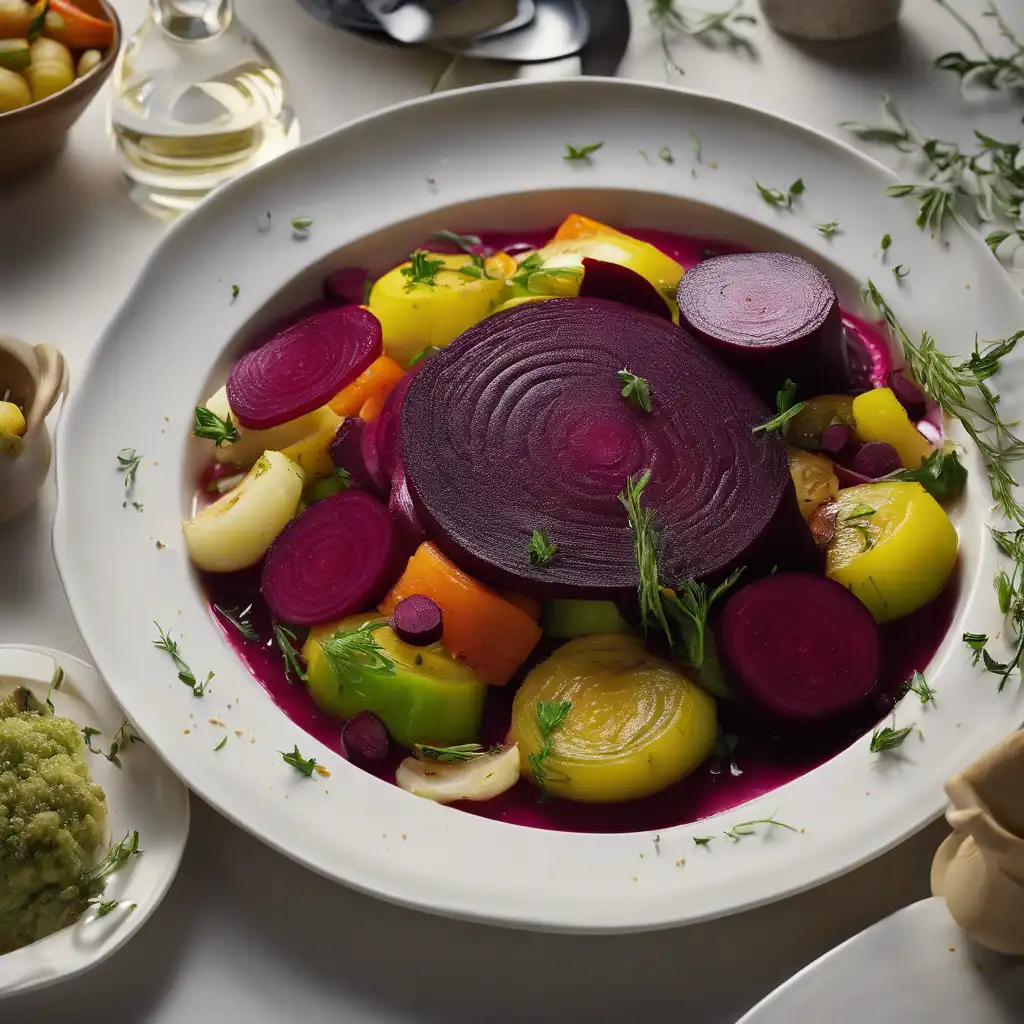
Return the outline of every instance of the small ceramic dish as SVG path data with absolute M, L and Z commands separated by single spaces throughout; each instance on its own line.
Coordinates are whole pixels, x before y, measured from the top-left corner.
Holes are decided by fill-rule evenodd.
M 38 942 L 0 956 L 0 998 L 44 987 L 94 967 L 129 940 L 158 906 L 177 871 L 188 834 L 189 818 L 188 791 L 141 740 L 120 750 L 120 768 L 103 756 L 126 719 L 93 667 L 70 655 L 42 647 L 0 645 L 0 697 L 19 687 L 27 687 L 39 701 L 45 700 L 56 665 L 65 669 L 64 683 L 50 695 L 56 714 L 101 732 L 90 740 L 97 753 L 87 756 L 92 780 L 102 786 L 107 799 L 108 821 L 107 846 L 138 830 L 141 856 L 133 857 L 108 879 L 103 898 L 121 901 L 113 911 L 102 917 L 91 907 L 75 923 Z
M 0 525 L 17 515 L 34 500 L 47 475 L 51 458 L 51 443 L 44 419 L 62 395 L 66 394 L 69 381 L 68 369 L 63 353 L 46 343 L 30 346 L 13 338 L 0 335 L 0 400 L 6 396 L 23 410 L 26 421 L 26 431 L 20 440 L 9 440 L 0 449 Z
M 78 0 L 77 4 L 85 13 L 110 20 L 114 27 L 114 38 L 98 65 L 66 88 L 46 98 L 0 115 L 0 181 L 12 179 L 30 170 L 54 154 L 64 142 L 67 133 L 96 95 L 111 73 L 120 49 L 122 38 L 121 25 L 114 7 L 103 0 Z

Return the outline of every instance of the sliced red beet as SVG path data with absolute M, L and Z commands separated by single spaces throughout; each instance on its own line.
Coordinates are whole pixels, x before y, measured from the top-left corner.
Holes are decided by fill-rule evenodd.
M 843 391 L 849 387 L 849 370 L 837 295 L 828 278 L 807 261 L 795 255 L 780 253 L 748 253 L 723 256 L 703 261 L 684 274 L 677 291 L 681 324 L 734 366 L 763 393 L 774 392 L 780 382 L 788 377 L 800 385 L 802 398 L 828 390 Z
M 584 273 L 579 295 L 624 303 L 670 320 L 672 315 L 665 300 L 651 283 L 634 271 L 622 265 L 586 257 L 582 262 Z
M 822 432 L 820 438 L 820 449 L 823 454 L 837 461 L 846 462 L 853 459 L 859 449 L 859 443 L 856 439 L 853 429 L 846 424 L 834 423 L 825 428 Z
M 382 470 L 380 458 L 379 439 L 381 424 L 381 416 L 374 420 L 367 422 L 361 433 L 360 445 L 362 461 L 369 484 L 369 489 L 378 494 L 387 497 L 389 480 Z
M 915 421 L 920 419 L 925 415 L 926 407 L 926 401 L 924 393 L 915 383 L 904 376 L 893 371 L 886 376 L 886 385 L 904 408 L 910 418 Z
M 863 476 L 875 479 L 903 468 L 901 458 L 893 446 L 885 442 L 868 442 L 860 447 L 850 464 L 850 469 L 854 472 Z
M 662 573 L 667 582 L 688 574 L 711 579 L 734 565 L 812 565 L 819 557 L 797 506 L 781 434 L 752 432 L 772 414 L 739 377 L 671 322 L 622 304 L 593 299 L 557 298 L 496 314 L 470 329 L 425 364 L 409 388 L 401 419 L 404 460 L 410 488 L 428 535 L 462 568 L 497 587 L 553 596 L 631 599 L 639 582 L 633 540 L 619 496 L 629 477 L 653 471 L 643 502 L 658 512 L 663 533 Z M 617 372 L 624 366 L 650 382 L 653 405 L 649 414 L 623 398 Z M 527 553 L 532 531 L 543 529 L 560 550 L 548 564 L 532 565 Z
M 425 533 L 408 485 L 404 464 L 400 461 L 393 475 L 388 505 L 398 542 L 403 552 L 411 556 L 424 538 Z
M 388 510 L 381 502 L 363 491 L 346 490 L 315 503 L 285 527 L 273 542 L 267 554 L 262 575 L 262 594 L 275 617 L 285 623 L 303 626 L 317 625 L 372 608 L 393 583 L 400 563 L 395 536 Z
M 299 417 L 324 405 L 344 387 L 358 377 L 382 352 L 382 336 L 380 324 L 370 312 L 357 306 L 344 306 L 312 315 L 275 335 L 270 341 L 244 355 L 233 367 L 227 382 L 227 399 L 240 425 L 253 429 L 266 429 Z
M 415 594 L 398 601 L 390 621 L 392 628 L 401 640 L 413 646 L 427 646 L 440 640 L 443 632 L 443 620 L 441 608 L 427 595 Z
M 333 272 L 326 277 L 323 284 L 324 298 L 333 305 L 361 305 L 365 302 L 366 287 L 369 277 L 369 271 L 363 268 L 347 267 Z
M 771 716 L 794 723 L 813 724 L 853 710 L 877 692 L 883 652 L 879 630 L 869 610 L 842 585 L 819 574 L 782 572 L 759 579 L 728 597 L 716 627 L 716 647 L 732 681 L 746 697 Z
M 348 472 L 354 483 L 368 489 L 373 489 L 373 483 L 367 471 L 362 455 L 362 439 L 367 423 L 358 416 L 349 416 L 344 419 L 338 429 L 328 451 L 334 465 Z
M 341 736 L 343 748 L 348 760 L 355 764 L 369 766 L 379 764 L 387 758 L 390 748 L 390 739 L 386 728 L 381 720 L 371 711 L 363 710 L 347 720 L 342 729 Z

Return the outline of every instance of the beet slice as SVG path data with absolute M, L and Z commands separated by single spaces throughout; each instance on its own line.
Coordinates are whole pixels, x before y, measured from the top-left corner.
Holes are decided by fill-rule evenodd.
M 757 706 L 774 717 L 794 723 L 812 724 L 854 710 L 878 690 L 883 653 L 880 632 L 869 610 L 841 584 L 816 574 L 782 572 L 759 579 L 731 595 L 723 608 L 716 627 L 717 650 L 734 684 Z
M 903 468 L 902 461 L 896 449 L 891 445 L 885 442 L 867 442 L 860 447 L 850 464 L 850 468 L 853 472 L 872 479 L 876 479 Z
M 392 479 L 401 459 L 400 420 L 403 403 L 413 379 L 422 367 L 421 363 L 413 367 L 388 395 L 379 417 L 367 424 L 362 437 L 362 457 L 374 491 L 387 496 Z
M 267 554 L 262 573 L 262 593 L 275 618 L 292 625 L 309 626 L 329 622 L 373 607 L 394 581 L 400 563 L 391 517 L 383 503 L 363 491 L 346 490 L 315 503 L 285 527 L 273 542 Z
M 266 429 L 299 417 L 324 405 L 344 387 L 353 381 L 380 355 L 382 348 L 381 325 L 370 312 L 357 306 L 344 306 L 312 315 L 275 335 L 271 340 L 244 355 L 232 369 L 227 382 L 227 399 L 240 425 L 252 429 Z
M 925 415 L 926 407 L 926 401 L 924 393 L 913 381 L 891 370 L 886 377 L 886 385 L 905 409 L 910 419 L 916 421 L 921 419 Z
M 721 256 L 703 261 L 682 276 L 677 292 L 681 324 L 733 365 L 763 393 L 773 393 L 783 379 L 789 378 L 801 385 L 801 397 L 826 391 L 846 391 L 850 385 L 847 353 L 837 295 L 828 278 L 804 259 L 787 253 L 750 253 Z
M 822 453 L 835 460 L 845 462 L 853 459 L 860 447 L 852 428 L 846 424 L 834 423 L 824 429 L 820 437 L 820 449 Z
M 443 620 L 441 608 L 427 595 L 415 594 L 398 601 L 390 621 L 391 627 L 402 641 L 413 646 L 427 646 L 440 640 L 443 632 Z
M 651 283 L 634 271 L 624 266 L 606 261 L 585 257 L 582 261 L 584 275 L 579 293 L 580 297 L 591 297 L 624 303 L 670 320 L 672 315 L 667 303 Z
M 371 711 L 363 710 L 348 719 L 342 729 L 341 736 L 343 748 L 348 760 L 354 764 L 366 766 L 378 765 L 387 758 L 390 748 L 390 739 L 386 728 L 381 720 Z
M 400 460 L 392 479 L 388 507 L 399 546 L 404 553 L 410 557 L 424 538 L 425 533 L 413 500 L 409 487 L 404 465 Z
M 335 466 L 348 472 L 353 483 L 372 490 L 374 486 L 364 463 L 362 449 L 362 439 L 367 423 L 358 416 L 349 416 L 344 419 L 338 428 L 329 449 L 330 458 Z
M 364 268 L 348 267 L 330 273 L 325 279 L 323 284 L 324 298 L 333 305 L 362 305 L 365 300 L 367 282 L 369 281 L 369 271 Z
M 781 434 L 751 431 L 772 414 L 741 379 L 673 323 L 625 305 L 595 299 L 555 298 L 492 315 L 426 362 L 408 390 L 401 421 L 404 460 L 410 488 L 428 535 L 457 565 L 497 587 L 548 596 L 632 600 L 639 582 L 632 536 L 619 498 L 628 477 L 653 470 L 643 501 L 659 513 L 664 541 L 660 570 L 667 583 L 687 574 L 710 579 L 737 565 L 811 566 L 819 557 L 798 507 Z M 654 406 L 649 414 L 622 397 L 617 373 L 624 365 L 650 382 Z M 553 561 L 531 565 L 527 548 L 533 531 L 543 529 L 559 550 Z

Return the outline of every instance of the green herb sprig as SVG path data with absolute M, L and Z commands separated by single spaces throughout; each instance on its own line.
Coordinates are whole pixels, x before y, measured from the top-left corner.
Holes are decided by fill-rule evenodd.
M 869 750 L 873 753 L 885 753 L 896 749 L 901 746 L 917 725 L 912 725 L 898 729 L 888 726 L 874 730 L 871 737 Z
M 44 30 L 46 18 L 50 9 L 50 0 L 45 0 L 40 10 L 31 20 L 28 28 L 26 37 L 29 44 L 34 43 L 42 34 Z
M 440 352 L 440 349 L 431 344 L 429 344 L 417 353 L 410 359 L 408 364 L 410 369 L 419 363 L 431 358 Z
M 604 142 L 597 142 L 576 147 L 569 143 L 566 144 L 566 151 L 563 155 L 563 159 L 569 161 L 582 161 L 589 162 L 592 155 L 603 147 Z
M 533 253 L 520 262 L 516 272 L 509 280 L 511 284 L 523 287 L 530 291 L 541 294 L 545 293 L 541 285 L 545 279 L 581 279 L 583 275 L 583 267 L 543 267 L 544 258 L 537 253 Z
M 478 247 L 482 245 L 482 241 L 480 237 L 475 235 L 464 235 L 448 230 L 442 230 L 429 235 L 431 239 L 452 244 L 458 248 L 463 252 L 472 255 L 474 254 L 474 247 Z
M 289 684 L 297 680 L 303 682 L 307 681 L 306 667 L 296 647 L 297 639 L 295 634 L 291 629 L 279 622 L 275 622 L 273 627 L 274 641 L 281 655 L 285 668 L 285 677 Z
M 194 410 L 194 424 L 193 435 L 199 438 L 213 440 L 218 448 L 227 446 L 239 440 L 240 434 L 233 422 L 230 413 L 223 420 L 205 406 L 196 406 Z
M 137 473 L 143 457 L 132 448 L 124 448 L 117 453 L 118 471 L 124 473 L 124 485 L 127 492 L 131 492 L 134 486 Z
M 736 0 L 728 10 L 716 12 L 701 11 L 688 8 L 673 0 L 649 0 L 648 12 L 651 23 L 658 32 L 666 69 L 684 76 L 685 72 L 676 59 L 673 47 L 687 37 L 695 39 L 708 46 L 745 52 L 750 57 L 756 56 L 756 49 L 750 39 L 736 28 L 756 24 L 756 17 L 740 12 L 744 0 Z
M 226 620 L 248 641 L 255 641 L 259 640 L 259 634 L 248 618 L 252 606 L 250 605 L 243 609 L 228 609 L 215 604 L 214 609 Z
M 545 529 L 533 529 L 527 548 L 528 559 L 531 565 L 540 566 L 545 566 L 551 563 L 559 550 L 559 545 L 551 542 Z
M 211 670 L 205 681 L 199 682 L 192 670 L 182 659 L 177 641 L 172 639 L 169 632 L 165 632 L 158 623 L 154 622 L 159 634 L 158 639 L 153 641 L 154 646 L 168 653 L 174 663 L 179 680 L 189 686 L 195 696 L 200 697 L 204 696 L 206 687 L 215 675 Z
M 617 377 L 622 385 L 621 392 L 622 397 L 641 410 L 648 413 L 652 411 L 650 383 L 644 378 L 636 375 L 626 369 L 617 372 Z
M 401 267 L 400 273 L 408 279 L 405 285 L 405 290 L 409 291 L 417 284 L 434 287 L 436 274 L 445 266 L 444 258 L 430 259 L 430 253 L 425 250 L 419 249 L 410 253 L 408 266 Z
M 440 747 L 417 743 L 414 748 L 417 757 L 444 763 L 463 762 L 474 760 L 494 752 L 501 747 L 486 748 L 476 742 L 445 747 Z
M 839 220 L 835 220 L 825 223 L 816 224 L 816 231 L 825 238 L 831 238 L 840 233 Z
M 968 472 L 959 459 L 957 445 L 947 440 L 942 446 L 934 450 L 917 469 L 907 469 L 898 471 L 890 477 L 897 480 L 918 482 L 934 497 L 940 501 L 952 500 L 962 493 L 966 484 Z
M 365 623 L 354 631 L 339 630 L 319 643 L 325 659 L 337 678 L 339 685 L 343 686 L 348 675 L 352 673 L 370 672 L 390 676 L 396 673 L 395 663 L 373 636 L 375 631 L 387 625 L 387 620 L 379 619 Z
M 766 422 L 753 428 L 753 434 L 765 432 L 783 431 L 786 426 L 806 405 L 805 401 L 796 401 L 797 386 L 792 380 L 786 379 L 776 394 L 776 402 L 777 414 Z
M 739 823 L 724 831 L 724 835 L 732 840 L 737 841 L 746 836 L 756 834 L 756 826 L 764 825 L 782 828 L 794 832 L 801 831 L 793 826 L 777 820 L 774 814 L 766 818 L 756 819 Z
M 786 209 L 792 209 L 795 200 L 806 192 L 806 187 L 802 178 L 798 178 L 785 192 L 775 188 L 770 188 L 756 181 L 755 184 L 761 196 L 769 205 Z
M 315 758 L 311 758 L 307 759 L 302 756 L 296 744 L 291 752 L 279 751 L 284 762 L 294 768 L 307 778 L 311 777 L 314 771 L 318 766 Z
M 549 701 L 540 700 L 537 709 L 537 722 L 542 742 L 539 751 L 528 754 L 528 762 L 535 781 L 542 790 L 548 783 L 569 781 L 569 777 L 566 773 L 554 770 L 546 763 L 552 754 L 551 735 L 564 721 L 571 710 L 573 705 L 571 700 Z
M 977 83 L 991 90 L 1014 90 L 1024 85 L 1024 44 L 1019 39 L 1002 16 L 993 0 L 988 1 L 983 16 L 995 20 L 1000 34 L 1013 48 L 1012 52 L 1004 56 L 995 55 L 985 45 L 979 34 L 961 14 L 946 0 L 936 0 L 966 31 L 981 51 L 982 57 L 970 58 L 960 51 L 947 52 L 939 56 L 934 63 L 937 68 L 955 73 L 961 80 L 961 86 L 965 88 L 972 84 Z
M 908 685 L 908 692 L 916 693 L 922 704 L 936 704 L 935 696 L 937 691 L 932 688 L 928 683 L 924 675 L 919 671 L 915 670 Z

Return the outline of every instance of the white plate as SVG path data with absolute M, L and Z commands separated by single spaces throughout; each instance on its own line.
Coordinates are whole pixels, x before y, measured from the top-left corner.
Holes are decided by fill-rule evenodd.
M 931 898 L 901 909 L 819 958 L 753 1008 L 738 1024 L 789 1024 L 818 1021 L 834 1024 L 904 1024 L 929 1021 L 956 1024 L 1018 1024 L 1024 1017 L 1024 961 L 990 952 L 969 941 L 949 915 L 941 898 Z
M 124 904 L 101 919 L 90 908 L 74 924 L 38 942 L 0 956 L 0 997 L 23 993 L 67 979 L 99 964 L 124 944 L 140 928 L 158 906 L 176 874 L 188 835 L 189 813 L 188 792 L 146 744 L 135 742 L 120 752 L 120 770 L 104 756 L 86 754 L 92 780 L 101 785 L 107 798 L 108 820 L 107 846 L 122 839 L 129 832 L 138 831 L 141 856 L 133 857 L 108 879 L 103 898 L 121 900 Z M 17 686 L 26 686 L 43 702 L 56 665 L 65 669 L 64 683 L 51 697 L 56 714 L 72 719 L 78 726 L 100 729 L 102 734 L 93 738 L 92 745 L 105 751 L 126 718 L 109 693 L 95 669 L 71 655 L 41 647 L 0 644 L 0 695 L 5 696 Z
M 971 668 L 959 636 L 966 629 L 997 634 L 1002 626 L 990 585 L 998 559 L 985 527 L 990 498 L 976 451 L 967 454 L 972 483 L 956 517 L 961 534 L 962 598 L 952 627 L 928 671 L 940 704 L 923 710 L 914 696 L 897 711 L 898 723 L 922 722 L 925 738 L 909 740 L 899 757 L 874 757 L 864 737 L 819 770 L 718 819 L 663 831 L 657 857 L 649 834 L 590 835 L 521 829 L 419 800 L 353 768 L 281 715 L 214 628 L 179 536 L 202 446 L 188 438 L 191 408 L 222 381 L 241 336 L 318 294 L 323 272 L 344 262 L 379 265 L 437 228 L 543 226 L 574 209 L 614 223 L 658 226 L 806 253 L 831 275 L 847 308 L 857 308 L 860 282 L 874 276 L 911 331 L 930 326 L 947 349 L 967 350 L 981 336 L 1003 337 L 1020 325 L 1019 298 L 979 237 L 957 233 L 948 248 L 916 230 L 913 209 L 882 195 L 891 174 L 842 143 L 772 116 L 712 97 L 644 84 L 592 79 L 468 89 L 407 103 L 351 124 L 234 183 L 177 225 L 158 248 L 100 343 L 59 427 L 56 556 L 83 638 L 116 694 L 146 737 L 193 789 L 253 834 L 318 872 L 393 901 L 436 912 L 524 927 L 588 931 L 646 929 L 709 918 L 782 897 L 849 870 L 897 843 L 940 812 L 942 782 L 1024 718 L 1024 693 L 1016 681 L 998 694 L 993 678 Z M 182 636 L 182 652 L 197 673 L 216 672 L 210 693 L 199 701 L 178 681 L 165 654 L 152 648 L 153 619 Z M 775 813 L 806 832 L 773 832 L 698 850 L 691 837 Z M 127 445 L 145 455 L 135 494 L 145 511 L 126 510 L 114 456 Z M 784 188 L 802 175 L 808 192 L 792 211 L 771 208 L 759 197 L 754 180 Z M 280 760 L 295 743 L 332 771 L 331 779 L 304 779 Z M 245 735 L 216 754 L 214 729 L 188 730 L 191 715 L 220 717 Z M 565 143 L 606 143 L 590 163 L 564 161 Z M 299 214 L 314 219 L 308 238 L 295 240 L 287 222 Z M 843 233 L 826 241 L 813 226 L 835 218 Z M 688 129 L 703 139 L 703 164 L 693 164 Z M 880 264 L 879 241 L 886 231 L 894 237 L 886 266 Z M 908 265 L 912 274 L 898 287 L 889 266 Z M 655 158 L 663 145 L 675 151 L 674 165 Z M 273 228 L 260 234 L 256 223 L 270 211 Z

